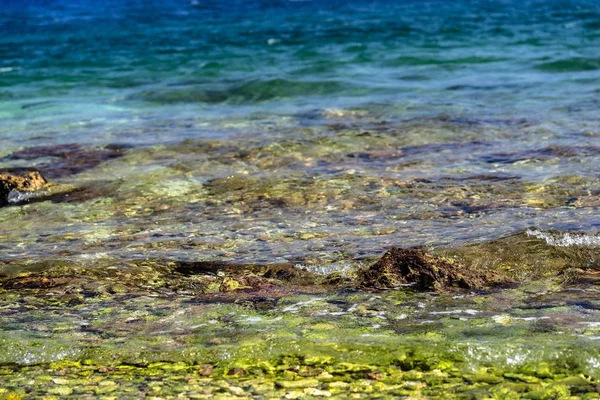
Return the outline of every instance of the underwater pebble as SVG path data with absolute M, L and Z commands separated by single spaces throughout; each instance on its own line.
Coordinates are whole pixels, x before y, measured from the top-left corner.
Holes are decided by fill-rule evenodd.
M 72 388 L 65 386 L 59 386 L 51 388 L 50 388 L 47 393 L 63 396 L 67 396 L 71 394 L 72 394 L 73 390 Z
M 324 397 L 331 397 L 332 393 L 328 391 L 314 388 L 306 388 L 305 390 L 304 388 L 304 393 L 311 396 Z
M 236 395 L 241 395 L 245 394 L 245 390 L 240 387 L 236 386 L 230 386 L 228 389 L 230 392 Z
M 276 386 L 286 389 L 291 389 L 304 388 L 311 387 L 319 385 L 320 382 L 316 379 L 301 379 L 303 380 L 291 381 L 278 381 L 276 382 Z
M 287 392 L 284 396 L 284 398 L 289 399 L 297 399 L 305 395 L 303 391 L 290 391 L 292 392 Z

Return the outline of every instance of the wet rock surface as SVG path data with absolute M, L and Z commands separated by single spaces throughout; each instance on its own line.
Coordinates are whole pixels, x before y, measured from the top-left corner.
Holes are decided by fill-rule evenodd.
M 505 287 L 515 282 L 495 271 L 482 271 L 474 270 L 453 259 L 440 257 L 417 249 L 392 248 L 386 252 L 384 256 L 368 269 L 359 273 L 359 284 L 361 288 L 372 288 L 377 289 L 398 287 L 402 285 L 409 285 L 418 290 L 427 290 L 441 292 L 457 290 L 478 290 Z
M 18 194 L 24 192 L 30 193 L 44 189 L 47 183 L 46 179 L 37 170 L 20 175 L 15 175 L 7 173 L 0 173 L 0 206 L 6 205 L 12 202 L 18 202 Z
M 65 145 L 29 147 L 13 153 L 0 159 L 0 163 L 6 163 L 14 167 L 0 169 L 0 205 L 15 204 L 48 200 L 55 202 L 82 202 L 107 195 L 114 186 L 111 182 L 98 182 L 76 185 L 54 185 L 52 191 L 40 192 L 49 187 L 47 178 L 54 180 L 73 180 L 73 176 L 94 168 L 107 161 L 122 157 L 131 146 L 112 144 L 101 147 L 85 147 L 78 144 L 67 144 Z M 34 165 L 36 170 L 32 171 L 30 165 Z M 37 191 L 43 195 L 36 195 Z M 37 169 L 43 171 L 43 175 Z M 23 166 L 24 161 L 27 166 Z
M 45 176 L 52 179 L 64 178 L 91 169 L 108 160 L 121 157 L 130 146 L 115 144 L 111 144 L 97 148 L 90 148 L 77 144 L 63 144 L 65 145 L 46 146 L 28 147 L 4 157 L 0 161 L 9 162 L 17 162 L 21 160 L 36 163 L 36 167 L 44 172 Z
M 119 288 L 124 277 L 112 280 L 72 278 L 69 282 L 42 280 L 39 285 L 27 278 L 10 279 L 0 291 L 5 306 L 0 315 L 4 330 L 0 332 L 0 343 L 8 350 L 0 356 L 3 395 L 27 397 L 54 396 L 74 398 L 99 396 L 132 397 L 141 396 L 168 397 L 177 392 L 187 397 L 330 397 L 334 398 L 415 397 L 464 399 L 471 398 L 567 398 L 575 395 L 593 399 L 599 384 L 595 365 L 600 349 L 590 344 L 599 328 L 588 323 L 592 315 L 600 316 L 594 307 L 580 308 L 582 299 L 590 305 L 600 301 L 596 290 L 561 291 L 542 285 L 459 297 L 447 295 L 434 296 L 403 289 L 382 292 L 348 291 L 309 293 L 288 293 L 265 306 L 258 301 L 233 301 L 165 291 L 139 285 Z M 12 329 L 31 319 L 37 321 L 28 333 Z
M 364 260 L 349 270 L 326 273 L 302 264 L 286 263 L 245 264 L 223 261 L 187 261 L 153 258 L 116 262 L 109 259 L 88 260 L 85 268 L 72 260 L 57 258 L 33 262 L 16 260 L 3 262 L 0 277 L 0 286 L 8 290 L 42 288 L 88 283 L 97 285 L 118 281 L 131 287 L 155 290 L 165 290 L 184 295 L 192 295 L 218 302 L 257 298 L 278 298 L 297 293 L 321 293 L 329 291 L 394 289 L 411 291 L 448 292 L 472 292 L 505 289 L 532 282 L 549 282 L 566 287 L 594 284 L 598 281 L 600 248 L 577 245 L 589 239 L 584 234 L 570 233 L 542 233 L 536 230 L 528 231 L 494 240 L 455 247 L 428 249 L 422 248 L 391 248 L 372 264 Z M 572 246 L 558 247 L 550 244 L 562 240 L 574 242 Z
M 0 371 L 3 375 L 0 396 L 56 396 L 72 398 L 109 395 L 118 397 L 169 396 L 176 392 L 191 398 L 221 397 L 332 398 L 414 397 L 463 399 L 488 397 L 507 398 L 594 398 L 598 389 L 600 350 L 593 341 L 600 333 L 600 299 L 595 285 L 583 280 L 566 280 L 562 277 L 572 264 L 583 267 L 576 272 L 594 274 L 594 268 L 569 255 L 571 248 L 556 253 L 543 236 L 525 233 L 457 248 L 431 250 L 392 248 L 373 264 L 341 276 L 319 274 L 294 264 L 241 264 L 218 261 L 182 261 L 151 259 L 115 263 L 111 259 L 86 262 L 85 271 L 79 263 L 57 259 L 16 267 L 20 262 L 5 262 L 0 280 L 1 322 L 0 343 L 7 351 L 0 355 Z M 482 264 L 495 251 L 511 245 L 515 252 L 531 252 L 533 258 L 561 256 L 560 261 L 542 274 L 532 275 L 538 266 L 525 264 L 515 276 L 530 276 L 516 287 L 508 276 L 493 269 L 511 263 L 511 256 L 502 250 L 492 265 Z M 34 320 L 28 332 L 17 328 Z M 565 239 L 556 233 L 547 240 Z
M 328 112 L 328 124 L 316 127 L 319 115 L 305 125 L 243 125 L 240 131 L 274 130 L 281 136 L 274 140 L 272 134 L 226 139 L 194 139 L 149 147 L 63 145 L 26 148 L 0 160 L 10 175 L 19 176 L 38 168 L 53 181 L 47 194 L 0 210 L 0 368 L 0 396 L 85 398 L 99 396 L 123 398 L 184 396 L 192 398 L 247 396 L 281 398 L 355 397 L 538 398 L 593 397 L 600 375 L 598 270 L 598 237 L 591 227 L 597 226 L 598 178 L 593 166 L 598 154 L 592 137 L 576 148 L 539 142 L 513 148 L 497 145 L 499 131 L 508 136 L 542 128 L 534 122 L 507 124 L 490 120 L 440 119 L 385 122 L 367 113 Z M 556 220 L 555 231 L 544 222 Z M 544 229 L 528 228 L 540 222 Z

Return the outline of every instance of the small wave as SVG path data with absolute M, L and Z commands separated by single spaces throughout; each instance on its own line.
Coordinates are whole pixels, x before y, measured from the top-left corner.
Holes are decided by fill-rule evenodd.
M 284 79 L 273 79 L 269 80 L 251 80 L 229 86 L 225 88 L 212 88 L 193 86 L 182 88 L 168 88 L 144 91 L 135 96 L 139 99 L 150 102 L 163 104 L 184 103 L 206 103 L 215 104 L 226 103 L 235 104 L 258 103 L 280 98 L 286 98 L 302 96 L 337 94 L 351 90 L 353 86 L 335 81 L 292 81 Z
M 600 59 L 594 58 L 570 58 L 566 59 L 558 60 L 539 64 L 535 67 L 538 69 L 547 72 L 570 72 L 587 71 L 600 69 Z
M 481 57 L 477 56 L 446 59 L 431 58 L 415 57 L 411 56 L 407 57 L 402 56 L 386 62 L 386 65 L 391 66 L 412 66 L 435 65 L 448 65 L 471 64 L 483 64 L 504 61 L 504 58 L 494 57 Z
M 571 233 L 567 232 L 563 233 L 548 233 L 533 229 L 527 229 L 526 234 L 530 236 L 545 240 L 548 245 L 558 247 L 582 246 L 583 247 L 600 247 L 600 236 L 587 235 L 582 233 Z
M 21 203 L 40 196 L 48 195 L 50 193 L 47 191 L 25 192 L 21 192 L 13 189 L 9 193 L 7 197 L 8 203 L 12 204 L 16 204 Z
M 325 276 L 337 272 L 341 273 L 342 276 L 347 277 L 354 269 L 353 265 L 345 264 L 336 263 L 329 265 L 312 265 L 296 264 L 295 267 L 296 268 L 320 275 Z

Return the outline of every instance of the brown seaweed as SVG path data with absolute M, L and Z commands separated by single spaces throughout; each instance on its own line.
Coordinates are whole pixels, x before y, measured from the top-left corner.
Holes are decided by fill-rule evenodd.
M 479 271 L 471 269 L 461 263 L 449 258 L 441 257 L 415 249 L 392 248 L 385 253 L 383 257 L 368 269 L 360 272 L 359 277 L 360 287 L 377 289 L 384 288 L 393 288 L 402 285 L 411 285 L 418 290 L 431 290 L 441 292 L 460 289 L 473 290 L 480 290 L 492 287 L 505 286 L 513 282 L 510 279 L 495 271 Z

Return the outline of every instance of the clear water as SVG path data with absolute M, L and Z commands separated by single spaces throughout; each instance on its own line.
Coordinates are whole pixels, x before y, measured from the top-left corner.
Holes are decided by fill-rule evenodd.
M 141 176 L 143 170 L 113 171 L 110 179 L 141 180 L 175 178 L 182 196 L 212 180 L 242 173 L 260 180 L 336 180 L 319 206 L 302 207 L 305 214 L 283 210 L 245 210 L 249 224 L 227 216 L 223 206 L 206 211 L 216 219 L 213 232 L 238 222 L 226 239 L 236 241 L 244 227 L 290 235 L 309 229 L 342 237 L 374 252 L 391 243 L 422 244 L 498 236 L 534 226 L 595 231 L 600 223 L 597 207 L 600 67 L 600 6 L 594 1 L 459 2 L 313 1 L 236 2 L 32 1 L 10 3 L 0 11 L 0 79 L 2 102 L 0 106 L 0 154 L 7 155 L 25 147 L 75 143 L 85 145 L 128 144 L 136 146 L 176 145 L 169 154 L 140 163 L 166 169 L 182 162 L 186 170 L 153 177 Z M 278 159 L 292 152 L 293 160 L 276 160 L 265 166 L 254 160 L 214 150 L 212 154 L 199 154 L 177 144 L 187 139 L 192 143 L 225 141 L 259 157 L 269 151 Z M 373 243 L 354 237 L 357 217 L 361 224 L 380 225 L 393 236 Z M 169 235 L 192 235 L 150 214 L 134 225 L 158 224 Z M 199 224 L 198 208 L 175 211 L 176 219 L 188 224 L 186 231 Z M 252 259 L 265 258 L 261 243 L 244 238 Z M 282 243 L 281 254 L 305 253 L 310 249 Z M 2 167 L 31 166 L 37 162 L 3 160 Z M 368 205 L 338 205 L 364 196 Z M 298 191 L 315 191 L 314 186 L 295 182 Z M 107 171 L 101 170 L 87 180 L 102 180 Z M 75 227 L 73 233 L 100 227 Z M 408 191 L 402 187 L 406 182 L 416 188 Z M 81 252 L 74 243 L 67 250 Z M 373 137 L 357 136 L 363 130 Z
M 6 0 L 0 8 L 0 169 L 36 167 L 55 185 L 38 200 L 13 197 L 27 202 L 0 209 L 0 272 L 4 278 L 44 269 L 103 274 L 107 267 L 136 274 L 134 262 L 151 258 L 175 261 L 213 260 L 249 263 L 291 262 L 316 272 L 351 271 L 394 245 L 456 246 L 524 231 L 534 225 L 539 238 L 552 237 L 548 229 L 585 231 L 590 247 L 596 246 L 600 203 L 600 3 L 594 0 L 454 1 L 142 1 Z M 506 303 L 506 312 L 469 303 L 496 330 L 498 316 L 525 325 L 520 316 L 557 319 L 561 336 L 594 338 L 598 312 L 582 310 L 577 302 L 547 307 L 523 305 L 535 289 Z M 397 332 L 411 331 L 420 319 L 452 319 L 442 312 L 464 309 L 463 304 L 432 300 L 434 305 Z M 11 330 L 30 329 L 39 314 L 13 314 L 19 303 L 13 303 L 2 317 Z M 460 326 L 477 333 L 479 319 L 461 313 Z M 107 305 L 100 302 L 72 311 L 76 319 Z M 296 304 L 291 299 L 273 311 L 253 317 L 269 318 Z M 131 299 L 131 310 L 142 310 L 147 292 Z M 166 313 L 177 314 L 187 300 L 178 299 Z M 581 288 L 595 305 L 597 294 L 593 287 Z M 28 353 L 3 359 L 3 363 L 19 363 Z M 563 312 L 578 315 L 575 323 L 563 322 Z M 195 326 L 195 316 L 183 317 L 182 327 Z M 47 322 L 50 330 L 61 325 L 57 314 Z M 487 335 L 472 334 L 476 344 L 487 343 Z M 106 317 L 104 329 L 110 333 L 115 321 Z M 504 341 L 523 334 L 497 333 Z M 149 324 L 147 333 L 158 333 L 162 327 Z M 149 288 L 133 280 L 130 286 L 145 291 Z M 361 323 L 352 318 L 346 320 L 349 329 Z M 244 318 L 243 310 L 236 310 L 236 324 Z M 225 317 L 218 329 L 232 329 Z M 436 324 L 431 332 L 451 332 Z M 123 149 L 116 157 L 106 155 L 117 148 Z

